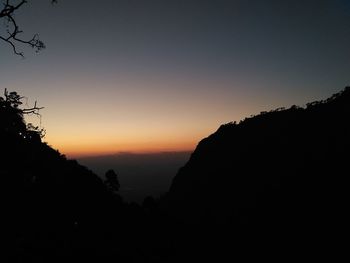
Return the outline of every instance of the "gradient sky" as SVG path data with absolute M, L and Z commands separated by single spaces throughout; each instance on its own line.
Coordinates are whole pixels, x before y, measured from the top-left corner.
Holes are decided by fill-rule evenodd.
M 38 32 L 48 48 L 38 54 L 24 47 L 19 48 L 25 52 L 25 59 L 15 56 L 7 44 L 0 42 L 0 89 L 14 90 L 45 107 L 42 111 L 42 125 L 47 131 L 46 142 L 71 157 L 129 151 L 137 152 L 187 150 L 193 149 L 199 140 L 213 132 L 223 123 L 238 121 L 246 116 L 282 106 L 303 105 L 307 102 L 326 98 L 350 84 L 350 0 L 344 0 L 236 0 L 176 0 L 99 0 L 60 0 L 59 4 L 52 6 L 49 0 L 32 0 L 17 13 L 16 17 L 25 37 Z

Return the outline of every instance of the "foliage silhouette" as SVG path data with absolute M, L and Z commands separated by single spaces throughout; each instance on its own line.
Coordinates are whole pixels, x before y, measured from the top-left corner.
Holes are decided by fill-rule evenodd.
M 104 182 L 108 189 L 113 193 L 118 191 L 120 187 L 120 186 L 117 175 L 114 170 L 110 169 L 105 174 L 106 180 Z
M 22 136 L 23 138 L 32 139 L 36 138 L 36 139 L 44 137 L 45 133 L 45 130 L 31 123 L 25 124 L 24 119 L 23 120 L 24 115 L 29 115 L 33 114 L 41 118 L 40 111 L 44 107 L 38 107 L 36 101 L 34 106 L 30 108 L 19 108 L 23 104 L 22 101 L 24 98 L 19 95 L 15 92 L 9 92 L 5 89 L 4 93 L 4 97 L 0 97 L 0 102 L 2 122 L 4 129 L 15 134 Z

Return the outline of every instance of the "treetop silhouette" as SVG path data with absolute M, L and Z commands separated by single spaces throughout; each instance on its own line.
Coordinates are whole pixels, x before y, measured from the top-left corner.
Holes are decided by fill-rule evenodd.
M 45 135 L 45 129 L 38 126 L 36 126 L 32 123 L 26 123 L 24 119 L 24 115 L 34 115 L 38 116 L 41 120 L 40 110 L 44 109 L 44 107 L 38 107 L 36 100 L 33 107 L 25 108 L 21 108 L 22 103 L 23 104 L 22 100 L 27 98 L 22 96 L 21 96 L 16 92 L 8 92 L 6 88 L 4 92 L 4 97 L 0 97 L 0 114 L 1 120 L 0 127 L 3 127 L 3 131 L 14 133 L 25 138 L 32 138 L 30 139 L 39 138 L 43 138 Z
M 106 180 L 104 182 L 107 187 L 107 189 L 113 193 L 117 193 L 120 187 L 120 186 L 119 182 L 118 177 L 114 170 L 110 169 L 105 174 L 105 176 Z

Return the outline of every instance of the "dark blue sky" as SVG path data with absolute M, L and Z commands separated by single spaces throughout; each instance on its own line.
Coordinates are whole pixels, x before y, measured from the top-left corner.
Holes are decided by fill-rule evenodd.
M 302 105 L 306 102 L 327 97 L 350 84 L 350 1 L 342 0 L 266 1 L 250 0 L 227 1 L 185 0 L 172 1 L 132 0 L 97 1 L 61 0 L 53 7 L 48 0 L 30 1 L 15 17 L 26 34 L 39 33 L 48 48 L 38 55 L 23 47 L 27 59 L 23 60 L 11 54 L 11 49 L 4 43 L 0 43 L 0 73 L 2 89 L 16 90 L 26 96 L 39 101 L 46 107 L 43 122 L 48 131 L 47 141 L 68 154 L 113 152 L 129 150 L 133 151 L 191 149 L 199 139 L 214 131 L 222 123 L 240 119 L 248 115 L 281 106 Z

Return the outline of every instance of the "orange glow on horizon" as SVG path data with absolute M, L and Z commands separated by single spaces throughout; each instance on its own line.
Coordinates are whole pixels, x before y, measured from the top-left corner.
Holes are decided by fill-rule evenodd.
M 55 149 L 59 150 L 60 153 L 65 155 L 69 158 L 76 158 L 92 156 L 97 156 L 110 155 L 119 153 L 123 152 L 138 153 L 147 153 L 170 152 L 174 152 L 193 151 L 197 145 L 198 141 L 187 141 L 183 142 L 171 142 L 165 143 L 159 142 L 117 143 L 113 143 L 107 144 L 103 143 L 99 144 L 98 143 L 84 144 L 79 143 L 75 144 L 53 144 L 47 143 Z
M 229 77 L 225 78 L 213 75 L 206 77 L 188 75 L 166 74 L 155 75 L 115 74 L 104 77 L 94 75 L 94 72 L 87 72 L 83 74 L 95 78 L 86 78 L 75 74 L 66 78 L 61 78 L 57 81 L 41 82 L 40 86 L 50 86 L 50 91 L 44 96 L 40 94 L 40 105 L 47 106 L 42 112 L 43 118 L 42 123 L 34 116 L 27 121 L 46 128 L 47 134 L 44 141 L 70 158 L 114 154 L 120 152 L 142 153 L 172 151 L 193 151 L 199 141 L 213 133 L 223 124 L 233 121 L 238 121 L 246 116 L 265 110 L 286 105 L 275 104 L 278 100 L 274 98 L 267 100 L 260 96 L 247 92 L 242 84 Z M 69 87 L 69 95 L 60 92 L 62 87 Z M 18 93 L 27 95 L 25 91 Z

